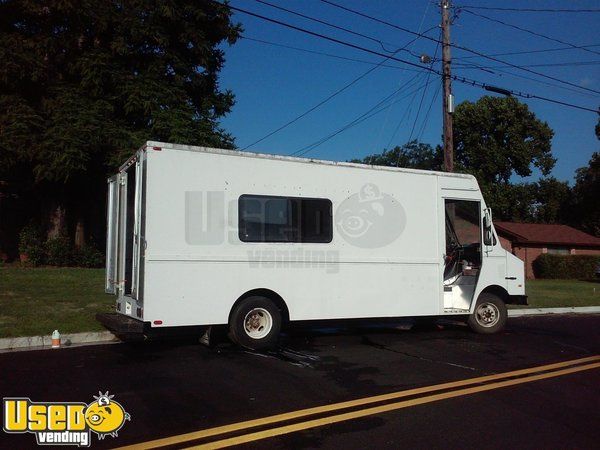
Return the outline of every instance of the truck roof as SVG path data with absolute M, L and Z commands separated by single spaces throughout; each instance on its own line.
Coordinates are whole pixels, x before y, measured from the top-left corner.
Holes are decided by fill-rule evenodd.
M 287 162 L 295 162 L 311 164 L 319 164 L 333 166 L 349 167 L 361 169 L 377 170 L 399 172 L 420 174 L 469 179 L 474 179 L 474 175 L 466 174 L 406 168 L 355 163 L 315 159 L 260 153 L 231 150 L 181 144 L 170 143 L 155 141 L 147 141 L 142 148 L 152 148 L 169 149 L 183 151 L 208 153 L 242 157 L 265 159 Z

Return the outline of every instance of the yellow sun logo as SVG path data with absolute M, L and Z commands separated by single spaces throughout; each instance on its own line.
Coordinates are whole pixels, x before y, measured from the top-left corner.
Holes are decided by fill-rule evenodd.
M 114 437 L 118 437 L 118 432 L 123 426 L 126 420 L 130 420 L 130 416 L 119 403 L 113 400 L 114 395 L 109 395 L 108 390 L 104 395 L 101 391 L 98 396 L 94 396 L 95 401 L 87 405 L 85 412 L 85 420 L 91 430 L 97 433 L 99 439 L 103 439 L 107 435 Z

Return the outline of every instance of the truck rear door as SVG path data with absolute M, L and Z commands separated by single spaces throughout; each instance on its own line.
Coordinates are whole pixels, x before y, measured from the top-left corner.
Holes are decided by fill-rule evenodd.
M 116 294 L 118 273 L 118 258 L 119 218 L 119 173 L 108 179 L 107 217 L 107 231 L 106 254 L 106 268 L 105 293 Z
M 143 264 L 144 248 L 143 218 L 144 210 L 143 204 L 144 200 L 143 196 L 144 186 L 145 156 L 145 152 L 139 152 L 135 167 L 135 194 L 134 205 L 133 244 L 131 297 L 141 302 L 140 288 L 141 286 L 141 265 Z

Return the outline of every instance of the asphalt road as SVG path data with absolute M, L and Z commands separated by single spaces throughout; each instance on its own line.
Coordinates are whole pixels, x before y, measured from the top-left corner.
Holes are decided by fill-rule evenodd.
M 285 337 L 281 352 L 266 353 L 247 352 L 225 342 L 210 348 L 187 341 L 105 345 L 0 354 L 0 396 L 27 397 L 34 401 L 93 401 L 92 395 L 108 389 L 132 416 L 115 438 L 109 436 L 100 441 L 92 434 L 92 448 L 114 448 L 304 409 L 409 390 L 400 396 L 353 407 L 332 406 L 330 410 L 274 423 L 264 420 L 251 429 L 242 424 L 239 430 L 207 437 L 190 436 L 166 442 L 173 448 L 187 447 L 262 432 L 259 439 L 245 443 L 242 448 L 342 448 L 346 449 L 401 448 L 597 448 L 600 441 L 600 367 L 582 369 L 584 362 L 561 369 L 538 368 L 545 365 L 600 355 L 600 315 L 510 318 L 506 331 L 498 335 L 487 336 L 471 333 L 466 327 L 451 323 L 428 329 L 409 329 L 408 323 L 333 329 L 297 327 Z M 0 433 L 0 448 L 36 448 L 34 435 Z M 478 380 L 447 387 L 434 387 L 430 393 L 410 390 L 474 378 Z M 524 376 L 505 373 L 525 368 L 536 368 Z M 287 426 L 296 424 L 297 431 L 276 435 Z M 479 378 L 500 373 L 495 382 Z M 322 423 L 335 415 L 337 423 Z

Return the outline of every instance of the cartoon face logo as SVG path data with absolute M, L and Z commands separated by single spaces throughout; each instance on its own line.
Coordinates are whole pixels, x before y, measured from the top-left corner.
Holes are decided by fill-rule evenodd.
M 95 401 L 87 405 L 85 412 L 85 419 L 90 429 L 96 433 L 99 439 L 103 439 L 108 434 L 115 438 L 127 419 L 130 420 L 130 416 L 119 403 L 113 400 L 114 395 L 108 395 L 108 391 L 104 395 L 101 391 L 98 396 L 94 396 Z
M 359 193 L 352 195 L 342 202 L 337 210 L 336 227 L 347 242 L 358 247 L 367 248 L 376 248 L 384 246 L 392 242 L 399 237 L 406 225 L 406 215 L 404 209 L 396 199 L 388 194 L 382 194 L 376 185 L 370 183 L 363 186 Z

